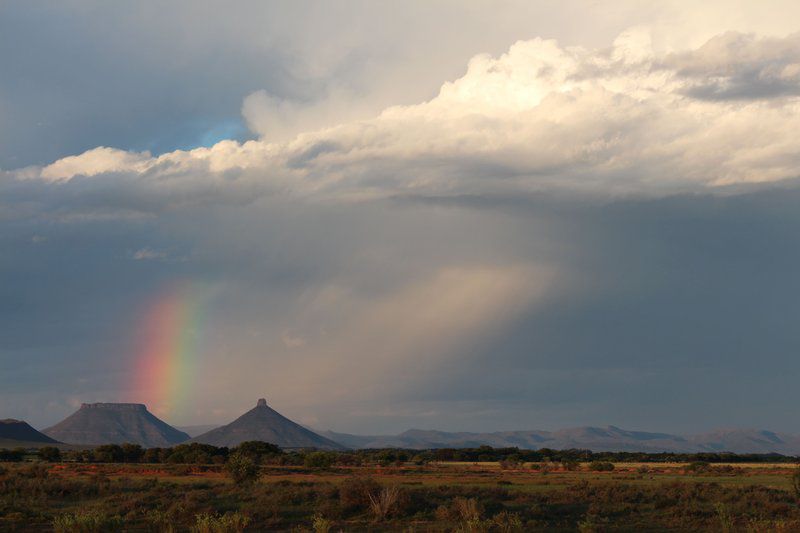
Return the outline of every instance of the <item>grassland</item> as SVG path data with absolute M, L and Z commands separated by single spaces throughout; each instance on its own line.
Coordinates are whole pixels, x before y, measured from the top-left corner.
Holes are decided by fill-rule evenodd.
M 294 465 L 264 464 L 255 483 L 233 484 L 223 465 L 192 465 L 28 462 L 0 464 L 0 529 L 14 531 L 428 531 L 800 531 L 800 511 L 792 480 L 797 466 L 790 464 L 689 465 L 684 463 L 616 463 L 612 471 L 594 471 L 591 464 L 518 464 L 511 467 L 492 462 L 333 466 L 323 469 Z

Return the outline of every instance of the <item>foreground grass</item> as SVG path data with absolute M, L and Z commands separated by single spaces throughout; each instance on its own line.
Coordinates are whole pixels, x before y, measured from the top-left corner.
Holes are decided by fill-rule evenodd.
M 792 465 L 753 465 L 712 468 L 698 474 L 682 464 L 617 464 L 611 472 L 593 472 L 584 463 L 573 472 L 554 467 L 532 469 L 530 464 L 504 470 L 496 463 L 448 463 L 424 465 L 339 467 L 324 471 L 300 467 L 264 466 L 258 482 L 240 487 L 230 482 L 220 466 L 195 467 L 139 464 L 25 464 L 0 464 L 0 530 L 38 531 L 329 531 L 561 531 L 800 531 L 800 508 L 791 487 Z

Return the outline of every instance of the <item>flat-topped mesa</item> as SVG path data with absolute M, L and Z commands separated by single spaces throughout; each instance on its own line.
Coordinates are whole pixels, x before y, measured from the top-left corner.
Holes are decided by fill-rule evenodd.
M 146 406 L 144 404 L 136 403 L 119 403 L 98 402 L 94 403 L 82 403 L 80 409 L 100 409 L 123 410 L 131 410 L 142 411 L 146 410 Z
M 149 412 L 144 404 L 136 403 L 84 403 L 79 410 L 57 424 L 42 431 L 47 435 L 62 442 L 83 445 L 93 445 L 133 443 L 148 447 L 168 447 L 189 439 L 188 435 L 159 419 Z
M 261 398 L 257 400 L 257 407 L 266 407 L 267 405 L 266 399 L 262 398 Z

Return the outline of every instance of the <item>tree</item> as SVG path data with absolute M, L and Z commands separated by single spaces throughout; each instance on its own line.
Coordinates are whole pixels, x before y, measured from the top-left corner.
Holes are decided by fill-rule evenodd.
M 262 441 L 246 441 L 241 443 L 235 448 L 235 452 L 239 452 L 248 456 L 258 463 L 261 463 L 266 458 L 277 456 L 283 453 L 279 446 Z
M 305 455 L 304 460 L 304 465 L 309 468 L 314 468 L 325 469 L 330 467 L 333 463 L 334 459 L 334 455 L 328 452 L 316 451 Z
M 16 448 L 11 450 L 7 449 L 0 449 L 0 462 L 20 462 L 24 460 L 27 451 L 23 448 Z
M 234 482 L 238 485 L 248 484 L 256 481 L 259 476 L 259 468 L 255 461 L 250 456 L 237 452 L 230 455 L 226 464 L 226 470 Z
M 162 448 L 149 448 L 144 451 L 143 458 L 143 462 L 148 463 L 159 463 L 163 460 L 161 458 Z
M 93 450 L 94 460 L 98 462 L 111 463 L 118 463 L 123 461 L 124 457 L 122 446 L 115 444 L 108 444 L 99 446 Z
M 121 445 L 123 456 L 124 462 L 129 463 L 137 463 L 141 460 L 144 455 L 144 450 L 141 445 L 137 444 L 129 443 L 125 443 Z
M 50 446 L 46 446 L 38 449 L 38 457 L 42 460 L 48 462 L 57 462 L 61 460 L 61 454 L 60 450 L 56 447 Z

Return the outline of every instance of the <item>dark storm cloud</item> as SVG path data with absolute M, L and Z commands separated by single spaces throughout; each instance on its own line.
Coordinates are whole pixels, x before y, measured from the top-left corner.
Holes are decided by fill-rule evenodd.
M 457 399 L 529 406 L 533 418 L 553 427 L 576 424 L 625 422 L 654 429 L 669 421 L 677 430 L 701 430 L 712 418 L 720 425 L 785 426 L 786 408 L 794 394 L 790 377 L 800 371 L 800 364 L 794 356 L 800 346 L 800 336 L 792 318 L 800 314 L 800 281 L 796 275 L 800 260 L 800 190 L 794 187 L 724 197 L 680 196 L 654 200 L 619 201 L 603 205 L 547 200 L 546 205 L 534 200 L 527 206 L 519 199 L 497 203 L 472 198 L 467 204 L 483 209 L 513 209 L 521 216 L 545 217 L 552 224 L 560 246 L 549 248 L 550 257 L 574 269 L 577 287 L 552 294 L 545 303 L 475 349 L 445 373 L 452 381 L 435 378 L 436 387 L 426 381 L 410 394 L 419 401 L 446 402 Z M 498 427 L 511 427 L 521 415 L 499 413 Z
M 268 338 L 272 327 L 310 304 L 308 297 L 332 281 L 360 295 L 343 302 L 334 315 L 293 320 L 290 335 L 310 344 L 288 351 L 309 369 L 323 368 L 336 352 L 333 341 L 320 345 L 312 324 L 334 327 L 358 301 L 379 298 L 447 265 L 545 263 L 556 265 L 563 277 L 534 307 L 443 358 L 424 352 L 398 369 L 371 368 L 368 380 L 384 389 L 370 403 L 400 414 L 344 416 L 334 402 L 314 410 L 324 419 L 389 431 L 404 423 L 454 429 L 532 427 L 609 423 L 665 430 L 704 429 L 713 421 L 798 430 L 785 420 L 784 403 L 797 402 L 787 377 L 799 370 L 794 356 L 800 343 L 792 318 L 800 312 L 800 283 L 795 276 L 800 259 L 800 190 L 786 187 L 724 196 L 694 195 L 613 201 L 558 194 L 396 198 L 389 201 L 325 205 L 264 199 L 254 203 L 185 206 L 134 219 L 89 217 L 51 220 L 45 207 L 34 216 L 7 217 L 0 231 L 0 275 L 4 280 L 0 310 L 5 327 L 0 342 L 8 376 L 15 376 L 3 403 L 26 401 L 31 387 L 46 387 L 65 396 L 107 395 L 124 385 L 137 332 L 134 325 L 149 297 L 175 279 L 197 279 L 226 284 L 225 318 L 215 322 L 239 343 L 227 361 L 260 372 L 261 383 L 289 362 Z M 145 248 L 165 253 L 165 261 L 135 260 L 134 254 Z M 49 422 L 58 416 L 41 414 L 42 404 L 34 403 L 24 415 Z M 253 325 L 266 334 L 250 346 L 247 330 Z M 328 391 L 303 394 L 311 403 L 324 402 Z M 438 413 L 415 419 L 414 412 Z M 25 359 L 24 369 L 8 364 Z M 478 411 L 464 419 L 464 408 Z M 268 387 L 280 398 L 276 382 Z
M 665 65 L 676 70 L 677 75 L 688 80 L 689 84 L 685 89 L 686 94 L 697 98 L 711 100 L 759 100 L 800 94 L 800 34 L 795 34 L 784 39 L 768 38 L 759 38 L 754 35 L 729 32 L 713 38 L 697 50 L 674 54 L 665 61 Z

